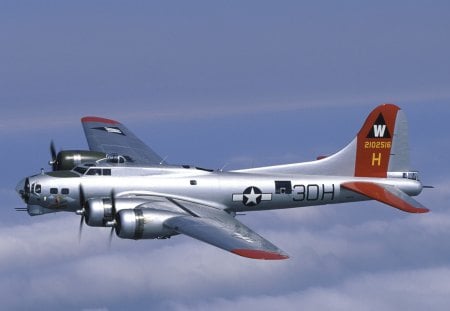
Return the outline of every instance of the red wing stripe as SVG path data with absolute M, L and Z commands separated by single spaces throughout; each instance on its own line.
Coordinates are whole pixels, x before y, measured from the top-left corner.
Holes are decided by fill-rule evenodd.
M 278 253 L 265 251 L 261 250 L 243 249 L 235 249 L 230 251 L 233 253 L 244 257 L 255 259 L 272 260 L 280 260 L 287 259 L 290 257 L 289 256 Z
M 91 116 L 86 116 L 88 117 L 84 117 L 81 119 L 82 123 L 94 122 L 98 123 L 115 124 L 120 124 L 119 122 L 114 120 L 103 118 Z
M 373 199 L 381 202 L 406 212 L 413 213 L 425 213 L 429 211 L 428 209 L 423 207 L 418 203 L 417 204 L 421 207 L 416 207 L 409 202 L 391 192 L 386 188 L 380 185 L 374 183 L 368 182 L 348 182 L 340 185 L 344 188 L 366 196 Z

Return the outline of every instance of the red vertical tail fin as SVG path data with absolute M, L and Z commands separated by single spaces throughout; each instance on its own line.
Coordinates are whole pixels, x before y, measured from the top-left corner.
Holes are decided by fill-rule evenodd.
M 357 145 L 355 167 L 355 176 L 360 177 L 387 177 L 393 144 L 397 117 L 400 108 L 392 104 L 384 104 L 379 106 L 371 112 L 357 136 Z

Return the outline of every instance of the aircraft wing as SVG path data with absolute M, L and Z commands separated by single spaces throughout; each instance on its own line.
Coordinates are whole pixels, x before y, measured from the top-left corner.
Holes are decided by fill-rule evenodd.
M 284 252 L 240 222 L 220 207 L 213 206 L 183 199 L 174 198 L 163 196 L 147 196 L 148 202 L 141 205 L 140 208 L 154 208 L 179 213 L 181 209 L 185 214 L 166 219 L 163 225 L 178 232 L 241 256 L 256 259 L 264 259 L 268 260 L 285 259 L 289 258 Z M 138 196 L 143 198 L 146 196 Z
M 130 131 L 124 125 L 117 121 L 103 118 L 88 116 L 81 119 L 83 127 L 90 150 L 95 151 L 103 152 L 107 154 L 116 154 L 125 156 L 132 163 L 144 165 L 156 165 L 163 164 L 164 160 Z
M 286 254 L 274 245 L 247 227 L 225 212 L 220 218 L 204 218 L 189 216 L 180 216 L 169 219 L 164 222 L 166 226 L 176 231 L 241 256 L 254 259 L 277 260 L 290 258 Z
M 406 212 L 413 213 L 425 213 L 429 211 L 428 209 L 402 191 L 395 187 L 390 185 L 384 185 L 371 182 L 348 182 L 341 185 L 344 188 L 366 196 L 370 198 L 386 204 Z

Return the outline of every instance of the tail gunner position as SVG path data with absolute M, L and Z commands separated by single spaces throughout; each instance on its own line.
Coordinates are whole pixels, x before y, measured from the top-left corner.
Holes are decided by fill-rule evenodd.
M 343 149 L 333 155 L 315 161 L 229 171 L 217 171 L 188 166 L 170 165 L 140 140 L 122 124 L 113 120 L 95 117 L 85 117 L 81 120 L 90 150 L 68 150 L 57 153 L 52 143 L 52 171 L 27 177 L 20 181 L 16 190 L 27 205 L 24 209 L 32 216 L 62 211 L 71 212 L 81 215 L 80 234 L 83 223 L 97 227 L 111 227 L 121 239 L 164 239 L 179 234 L 184 234 L 241 256 L 257 259 L 284 259 L 289 258 L 284 252 L 237 220 L 235 216 L 237 212 L 279 209 L 370 200 L 375 200 L 409 213 L 424 213 L 429 211 L 411 197 L 421 193 L 423 187 L 416 172 L 410 170 L 407 121 L 399 107 L 391 104 L 382 104 L 372 111 L 354 140 Z

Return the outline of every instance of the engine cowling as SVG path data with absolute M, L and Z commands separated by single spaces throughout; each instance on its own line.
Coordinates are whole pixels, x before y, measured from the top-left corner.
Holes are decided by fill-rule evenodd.
M 102 227 L 111 226 L 110 222 L 114 219 L 114 215 L 112 215 L 112 202 L 111 198 L 97 198 L 93 199 L 88 199 L 85 209 L 85 223 L 90 226 L 98 227 Z M 116 212 L 126 209 L 133 209 L 138 206 L 142 204 L 148 202 L 144 199 L 132 198 L 117 198 L 115 204 L 116 208 Z
M 59 152 L 54 160 L 49 162 L 55 171 L 62 170 L 70 170 L 79 165 L 83 163 L 93 163 L 98 160 L 107 158 L 107 155 L 105 153 L 93 151 L 81 150 L 65 150 Z
M 164 226 L 164 220 L 181 215 L 176 213 L 148 208 L 143 208 L 141 209 L 128 209 L 119 211 L 116 216 L 116 224 L 115 228 L 117 236 L 121 238 L 138 240 L 139 239 L 160 239 L 167 238 L 178 233 L 175 231 Z

